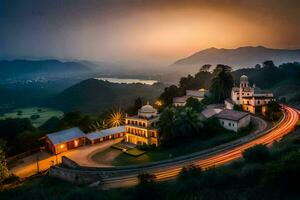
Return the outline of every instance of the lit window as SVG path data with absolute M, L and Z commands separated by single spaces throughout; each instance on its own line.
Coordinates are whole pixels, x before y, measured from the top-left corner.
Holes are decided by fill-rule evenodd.
M 62 150 L 64 148 L 64 144 L 61 144 L 60 147 Z
M 77 147 L 79 143 L 79 141 L 78 140 L 74 140 L 74 146 Z

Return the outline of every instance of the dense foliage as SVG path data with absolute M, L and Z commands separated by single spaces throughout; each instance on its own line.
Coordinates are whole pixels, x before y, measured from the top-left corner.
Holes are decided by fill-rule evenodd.
M 270 101 L 267 105 L 266 111 L 266 115 L 267 119 L 274 121 L 276 121 L 280 119 L 282 115 L 282 112 L 280 104 L 276 101 Z
M 210 91 L 215 102 L 219 103 L 223 103 L 225 99 L 230 98 L 231 96 L 231 90 L 233 86 L 234 80 L 233 82 L 233 78 L 231 74 L 231 69 L 229 66 L 223 65 L 217 65 L 216 69 L 215 70 L 216 75 L 212 80 L 211 86 L 210 87 Z
M 7 141 L 7 145 L 6 152 L 8 156 L 9 156 L 27 151 L 27 150 L 34 149 L 40 146 L 40 144 L 38 139 L 43 136 L 43 133 L 39 130 L 37 128 L 33 127 L 29 119 L 6 119 L 4 120 L 0 120 L 0 128 L 1 130 L 0 135 L 0 139 Z
M 193 138 L 207 138 L 212 137 L 221 132 L 230 132 L 222 127 L 217 119 L 210 119 L 203 121 L 200 118 L 199 114 L 196 110 L 191 107 L 186 106 L 181 108 L 168 107 L 164 109 L 160 116 L 159 122 L 160 140 L 161 144 L 167 146 L 171 146 L 182 143 L 185 140 L 189 140 Z

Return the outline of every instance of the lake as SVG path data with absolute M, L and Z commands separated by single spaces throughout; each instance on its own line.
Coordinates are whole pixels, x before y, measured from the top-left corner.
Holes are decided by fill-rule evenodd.
M 153 80 L 139 79 L 135 79 L 119 78 L 111 78 L 99 77 L 101 78 L 96 78 L 94 79 L 106 81 L 113 83 L 124 83 L 128 84 L 139 83 L 148 85 L 152 85 L 158 82 L 157 80 Z

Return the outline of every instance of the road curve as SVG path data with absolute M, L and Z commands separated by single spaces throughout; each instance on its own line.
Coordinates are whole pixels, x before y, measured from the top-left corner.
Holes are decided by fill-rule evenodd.
M 177 176 L 184 166 L 191 164 L 201 167 L 203 169 L 228 163 L 229 162 L 241 158 L 242 154 L 244 150 L 253 146 L 257 144 L 261 144 L 270 145 L 275 141 L 279 140 L 284 136 L 291 132 L 295 127 L 299 119 L 300 111 L 293 108 L 286 106 L 282 106 L 285 112 L 285 116 L 281 123 L 277 126 L 269 131 L 255 136 L 255 137 L 244 139 L 239 140 L 239 142 L 225 148 L 221 151 L 212 152 L 207 154 L 200 155 L 193 157 L 180 161 L 159 166 L 152 167 L 146 168 L 144 172 L 154 174 L 156 177 L 156 181 L 161 181 L 173 179 Z M 119 176 L 112 178 L 102 179 L 102 185 L 103 189 L 112 188 L 133 186 L 138 183 L 138 175 L 142 171 L 132 171 L 131 174 L 129 170 L 127 175 Z

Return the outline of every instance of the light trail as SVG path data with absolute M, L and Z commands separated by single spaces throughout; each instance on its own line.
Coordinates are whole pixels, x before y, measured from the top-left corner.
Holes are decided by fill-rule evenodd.
M 176 178 L 184 166 L 193 165 L 201 167 L 203 169 L 205 169 L 225 164 L 231 161 L 238 159 L 242 157 L 242 152 L 247 149 L 258 144 L 271 145 L 275 141 L 279 140 L 293 130 L 297 124 L 299 120 L 300 111 L 290 107 L 283 106 L 285 113 L 285 117 L 281 123 L 273 129 L 269 130 L 268 132 L 258 136 L 245 141 L 239 139 L 239 144 L 234 144 L 236 145 L 226 147 L 221 151 L 210 152 L 206 154 L 193 157 L 183 160 L 172 163 L 167 163 L 160 165 L 156 165 L 143 170 L 143 172 L 153 174 L 156 176 L 156 181 L 161 181 L 170 180 Z M 135 170 L 130 171 L 130 168 L 127 175 L 119 176 L 111 178 L 104 179 L 102 184 L 104 188 L 108 188 L 125 187 L 132 186 L 138 184 L 138 180 L 137 176 L 142 172 L 135 169 Z

